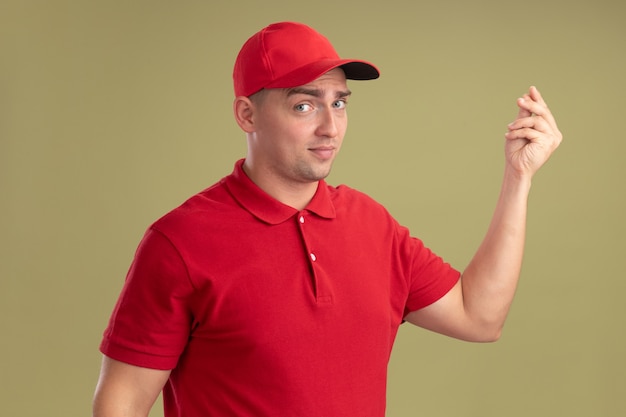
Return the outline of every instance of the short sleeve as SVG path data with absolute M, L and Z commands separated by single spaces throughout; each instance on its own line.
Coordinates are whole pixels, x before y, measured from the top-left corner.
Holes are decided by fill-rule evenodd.
M 403 317 L 409 313 L 425 307 L 435 302 L 449 292 L 460 278 L 460 273 L 431 250 L 419 239 L 409 235 L 409 230 L 399 225 L 396 237 L 399 250 L 398 256 L 407 286 L 407 297 L 404 308 Z
M 193 290 L 185 265 L 178 251 L 166 237 L 156 230 L 148 229 L 138 248 L 100 346 L 101 352 L 114 359 L 139 366 L 157 369 L 173 369 L 188 340 L 193 319 L 189 303 Z

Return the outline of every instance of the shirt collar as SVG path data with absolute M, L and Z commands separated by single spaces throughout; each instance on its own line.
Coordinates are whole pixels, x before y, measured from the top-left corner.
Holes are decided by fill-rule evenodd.
M 247 175 L 243 169 L 244 158 L 236 162 L 232 174 L 225 178 L 225 184 L 230 193 L 241 206 L 260 220 L 270 224 L 279 224 L 296 215 L 299 211 L 291 206 L 286 205 L 275 199 L 258 187 Z M 319 180 L 318 187 L 316 193 L 305 209 L 321 217 L 331 219 L 336 217 L 335 209 L 331 199 L 327 184 L 324 180 Z

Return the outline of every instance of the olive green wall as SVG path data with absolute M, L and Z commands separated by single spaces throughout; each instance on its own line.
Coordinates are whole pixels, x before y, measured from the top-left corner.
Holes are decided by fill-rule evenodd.
M 347 183 L 372 195 L 432 248 L 462 269 L 481 240 L 497 196 L 502 168 L 503 134 L 516 113 L 515 99 L 532 84 L 539 86 L 557 117 L 565 139 L 559 151 L 535 179 L 531 196 L 526 260 L 518 293 L 501 342 L 487 345 L 463 343 L 404 325 L 390 363 L 388 416 L 626 416 L 626 320 L 624 266 L 626 151 L 623 122 L 626 111 L 626 7 L 619 1 L 353 1 L 88 1 L 14 1 L 0 4 L 0 414 L 6 416 L 88 416 L 100 359 L 98 344 L 136 246 L 148 224 L 188 196 L 229 173 L 235 160 L 245 154 L 244 138 L 231 118 L 231 67 L 239 47 L 253 32 L 276 20 L 297 20 L 310 24 L 329 37 L 342 55 L 373 60 L 383 72 L 380 81 L 351 83 L 350 128 L 330 183 Z

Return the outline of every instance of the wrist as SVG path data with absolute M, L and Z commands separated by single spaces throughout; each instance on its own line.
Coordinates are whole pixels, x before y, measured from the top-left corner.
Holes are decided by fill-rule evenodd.
M 532 175 L 527 173 L 521 172 L 507 165 L 504 172 L 503 185 L 503 189 L 520 192 L 528 194 L 530 190 L 532 183 Z

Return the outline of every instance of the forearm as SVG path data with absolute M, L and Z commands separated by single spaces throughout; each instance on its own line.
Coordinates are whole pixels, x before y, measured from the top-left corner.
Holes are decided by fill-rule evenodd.
M 463 305 L 467 315 L 471 320 L 494 334 L 494 338 L 498 338 L 514 296 L 521 270 L 525 243 L 527 208 L 528 197 L 531 183 L 530 176 L 522 176 L 507 167 L 504 177 L 501 190 L 489 228 L 481 244 L 462 276 Z
M 505 172 L 501 190 L 489 228 L 479 248 L 464 272 L 460 281 L 443 297 L 431 305 L 408 314 L 406 320 L 419 326 L 460 339 L 472 341 L 492 341 L 499 338 L 514 296 L 521 269 L 525 241 L 527 206 L 532 176 L 548 159 L 561 142 L 562 136 L 547 105 L 536 88 L 532 86 L 528 93 L 517 99 L 519 111 L 516 119 L 508 125 L 508 131 L 505 135 Z

